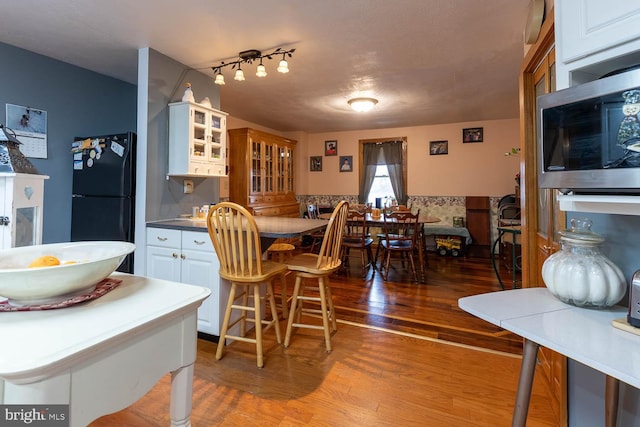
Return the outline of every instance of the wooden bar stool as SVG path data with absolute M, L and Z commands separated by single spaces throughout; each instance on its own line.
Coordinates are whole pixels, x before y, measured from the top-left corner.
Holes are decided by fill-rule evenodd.
M 323 330 L 327 352 L 331 352 L 331 332 L 337 330 L 337 325 L 329 281 L 329 276 L 341 267 L 341 245 L 347 218 L 348 206 L 347 202 L 342 201 L 335 208 L 327 226 L 319 253 L 303 253 L 295 256 L 286 262 L 288 269 L 294 273 L 296 277 L 286 331 L 284 346 L 288 348 L 293 328 L 305 328 Z M 322 325 L 302 322 L 302 313 L 321 315 L 322 319 Z M 313 295 L 305 295 L 305 287 L 312 288 L 304 283 L 304 279 L 312 279 L 318 283 Z M 320 309 L 303 308 L 303 302 L 313 302 L 320 305 Z
M 277 262 L 281 263 L 285 263 L 287 259 L 291 258 L 295 249 L 294 245 L 287 243 L 273 243 L 267 250 L 268 254 L 273 258 L 277 254 Z M 287 289 L 286 280 L 281 283 L 281 310 L 283 318 L 286 319 L 288 312 L 288 304 Z
M 245 342 L 256 343 L 257 367 L 263 367 L 263 331 L 275 327 L 277 342 L 282 342 L 272 284 L 273 277 L 279 276 L 284 283 L 287 269 L 286 265 L 268 260 L 263 260 L 259 233 L 256 222 L 250 212 L 240 205 L 229 202 L 222 202 L 212 207 L 207 217 L 208 232 L 220 262 L 220 277 L 231 282 L 231 288 L 224 316 L 215 358 L 221 360 L 226 338 Z M 268 304 L 271 312 L 271 320 L 263 320 L 261 305 L 263 300 Z M 255 338 L 246 337 L 246 322 L 252 322 L 255 326 Z M 240 335 L 229 334 L 229 329 L 240 322 Z M 238 310 L 242 313 L 234 320 L 230 321 L 233 310 Z M 266 294 L 262 297 L 260 293 L 260 286 L 266 283 Z M 248 313 L 253 313 L 253 317 L 249 317 Z

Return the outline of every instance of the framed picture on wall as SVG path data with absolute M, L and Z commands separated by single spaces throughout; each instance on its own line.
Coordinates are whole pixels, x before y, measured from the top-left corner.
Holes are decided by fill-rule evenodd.
M 483 142 L 483 130 L 482 126 L 477 128 L 463 128 L 463 143 Z
M 311 156 L 310 159 L 310 171 L 322 171 L 322 156 Z
M 340 156 L 340 172 L 352 172 L 353 170 L 353 161 L 352 156 Z
M 328 141 L 325 141 L 325 156 L 336 156 L 337 154 L 337 140 L 332 140 Z
M 448 154 L 448 141 L 444 140 L 445 141 L 430 141 L 429 144 L 429 149 L 430 155 L 439 155 Z

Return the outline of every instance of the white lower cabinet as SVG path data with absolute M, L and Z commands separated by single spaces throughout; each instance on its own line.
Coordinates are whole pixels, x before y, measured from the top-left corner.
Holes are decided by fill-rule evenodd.
M 221 311 L 220 306 L 220 291 L 219 262 L 208 234 L 203 232 L 147 227 L 146 265 L 146 275 L 150 277 L 206 287 L 211 290 L 211 294 L 198 309 L 198 331 L 213 335 L 219 336 Z

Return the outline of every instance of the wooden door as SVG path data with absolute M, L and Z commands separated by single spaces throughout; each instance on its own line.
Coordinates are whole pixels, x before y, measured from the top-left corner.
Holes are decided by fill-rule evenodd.
M 520 202 L 522 207 L 522 233 L 523 287 L 540 287 L 545 286 L 541 276 L 541 272 L 543 261 L 559 247 L 556 241 L 557 230 L 565 225 L 565 214 L 558 209 L 557 190 L 539 189 L 537 180 L 538 162 L 536 117 L 538 96 L 555 90 L 555 59 L 553 10 L 546 19 L 537 42 L 530 49 L 525 58 L 521 71 L 520 83 L 521 111 L 521 187 Z M 559 426 L 567 426 L 567 379 L 566 358 L 545 348 L 541 348 L 538 356 L 542 373 L 548 384 L 555 399 L 551 409 L 557 417 Z

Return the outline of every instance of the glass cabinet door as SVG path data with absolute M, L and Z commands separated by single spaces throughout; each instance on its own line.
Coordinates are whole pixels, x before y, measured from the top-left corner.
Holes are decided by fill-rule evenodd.
M 260 141 L 251 140 L 251 156 L 250 179 L 251 180 L 250 185 L 251 185 L 250 192 L 253 194 L 262 193 L 262 145 Z
M 264 143 L 264 150 L 265 151 L 264 158 L 264 193 L 274 193 L 274 171 L 275 169 L 274 156 L 276 153 L 276 147 L 274 144 L 270 144 Z
M 192 135 L 192 144 L 190 154 L 193 160 L 200 161 L 204 160 L 207 155 L 207 145 L 206 122 L 206 115 L 203 111 L 195 110 L 193 112 Z
M 285 156 L 287 175 L 285 192 L 290 193 L 295 193 L 295 187 L 294 189 L 295 184 L 294 175 L 295 170 L 294 167 L 294 159 L 293 150 L 289 147 L 287 147 L 286 152 L 286 156 Z

